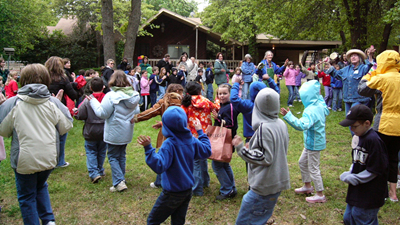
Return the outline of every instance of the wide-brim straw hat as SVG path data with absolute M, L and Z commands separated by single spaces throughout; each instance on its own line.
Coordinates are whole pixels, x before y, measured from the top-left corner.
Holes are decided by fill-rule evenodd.
M 362 51 L 358 49 L 352 49 L 348 51 L 347 50 L 346 57 L 348 59 L 350 59 L 351 54 L 355 53 L 359 55 L 363 60 L 367 59 L 367 58 L 366 54 Z

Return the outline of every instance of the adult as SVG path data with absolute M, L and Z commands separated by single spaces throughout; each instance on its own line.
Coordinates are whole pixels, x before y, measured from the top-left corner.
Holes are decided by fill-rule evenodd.
M 5 64 L 6 64 L 4 59 L 2 58 L 0 58 L 0 75 L 2 76 L 3 80 L 2 79 L 3 83 L 3 84 L 7 81 L 8 73 L 9 75 L 9 70 L 5 68 Z
M 187 71 L 188 76 L 187 78 L 187 82 L 194 81 L 195 81 L 198 73 L 198 63 L 195 58 L 196 57 L 192 57 L 187 61 L 191 61 L 192 66 L 193 65 L 189 70 L 190 71 Z
M 165 54 L 164 58 L 158 61 L 157 66 L 159 69 L 160 72 L 162 67 L 166 69 L 166 73 L 168 76 L 171 72 L 173 66 L 172 65 L 170 61 L 170 56 L 169 54 Z
M 361 50 L 357 49 L 350 49 L 346 54 L 346 58 L 350 60 L 350 64 L 342 69 L 336 70 L 332 65 L 327 71 L 326 69 L 325 73 L 335 77 L 336 78 L 341 78 L 343 81 L 343 99 L 345 103 L 345 109 L 346 115 L 350 108 L 356 105 L 361 104 L 368 105 L 370 100 L 369 97 L 362 96 L 358 94 L 357 89 L 359 83 L 362 77 L 367 74 L 372 66 L 370 63 L 366 64 L 361 63 L 368 57 Z M 371 52 L 369 57 L 372 57 Z
M 124 57 L 120 64 L 117 66 L 117 70 L 118 69 L 125 71 L 127 70 L 127 66 L 131 64 L 128 63 L 128 59 Z
M 371 53 L 372 57 L 371 58 L 365 59 L 365 64 L 371 63 L 372 64 L 376 63 L 376 61 L 374 55 L 374 54 L 376 50 L 372 44 L 369 48 L 365 49 L 365 51 L 364 51 L 367 56 L 369 56 Z
M 46 61 L 45 66 L 48 70 L 50 75 L 51 81 L 49 88 L 50 93 L 57 95 L 60 90 L 63 90 L 64 94 L 65 94 L 72 100 L 77 99 L 78 94 L 73 88 L 68 78 L 64 73 L 64 67 L 63 62 L 61 58 L 56 56 L 52 56 Z M 65 161 L 65 145 L 68 133 L 60 136 L 59 142 L 60 146 L 59 151 L 59 158 L 58 162 L 57 167 L 65 167 L 69 166 L 69 163 Z M 63 95 L 61 102 L 66 106 L 66 100 Z
M 114 72 L 113 68 L 115 64 L 115 61 L 112 59 L 108 59 L 105 66 L 102 71 L 102 78 L 105 86 L 108 87 L 108 83 L 111 77 L 111 76 Z
M 218 52 L 216 56 L 216 59 L 214 65 L 214 76 L 215 82 L 218 86 L 222 84 L 227 83 L 227 75 L 226 77 L 227 72 L 228 72 L 226 63 L 223 60 L 223 54 L 220 52 Z
M 400 56 L 398 52 L 391 50 L 386 50 L 377 56 L 377 69 L 369 74 L 363 77 L 358 85 L 358 93 L 363 96 L 371 96 L 376 95 L 377 102 L 376 113 L 374 120 L 373 128 L 384 142 L 388 151 L 389 167 L 389 174 L 388 178 L 389 184 L 389 197 L 391 201 L 397 202 L 398 198 L 396 194 L 396 186 L 398 170 L 398 154 L 400 147 L 400 128 L 397 123 L 400 119 L 400 105 L 397 91 L 400 87 L 400 77 L 399 73 L 400 67 L 398 63 L 400 60 Z
M 284 72 L 289 61 L 289 59 L 286 59 L 284 65 L 281 67 L 277 66 L 276 63 L 272 62 L 274 55 L 271 51 L 266 51 L 265 54 L 264 59 L 259 63 L 263 63 L 264 65 L 265 66 L 261 69 L 262 75 L 266 75 L 267 73 L 272 79 L 274 76 L 274 74 L 278 75 L 282 75 L 283 71 Z
M 143 57 L 143 62 L 139 65 L 141 69 L 141 71 L 145 70 L 149 67 L 151 67 L 151 66 L 148 62 L 148 57 L 146 56 Z
M 348 64 L 346 56 L 346 52 L 344 52 L 340 57 L 338 64 L 340 68 L 341 69 L 347 66 Z
M 252 77 L 255 72 L 255 66 L 253 62 L 252 63 L 252 58 L 250 54 L 247 54 L 246 53 L 245 58 L 241 66 L 242 73 L 242 77 L 244 84 L 243 83 L 242 95 L 242 99 L 250 99 L 249 90 L 249 88 L 253 78 Z
M 62 61 L 64 65 L 64 72 L 65 74 L 68 78 L 70 82 L 74 82 L 76 77 L 75 73 L 73 72 L 71 72 L 71 63 L 69 58 L 63 58 Z

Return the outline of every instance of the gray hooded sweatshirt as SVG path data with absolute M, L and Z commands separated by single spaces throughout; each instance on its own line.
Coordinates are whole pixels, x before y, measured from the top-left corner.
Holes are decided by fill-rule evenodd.
M 248 179 L 251 190 L 260 195 L 265 196 L 277 193 L 290 188 L 290 181 L 287 157 L 289 138 L 288 130 L 286 124 L 280 119 L 278 115 L 280 107 L 279 98 L 279 94 L 271 88 L 265 88 L 259 92 L 255 100 L 252 118 L 252 127 L 255 132 L 250 141 L 249 145 L 249 149 L 244 148 L 243 144 L 236 146 L 237 152 L 240 157 L 248 163 Z

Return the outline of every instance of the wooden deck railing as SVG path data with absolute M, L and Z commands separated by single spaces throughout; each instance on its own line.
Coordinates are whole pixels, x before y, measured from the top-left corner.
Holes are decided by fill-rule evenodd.
M 225 60 L 223 61 L 227 64 L 227 68 L 230 69 L 234 70 L 235 68 L 240 66 L 240 60 Z M 203 62 L 205 65 L 206 68 L 208 63 L 212 63 L 214 66 L 215 60 L 205 59 L 197 59 L 198 62 Z M 149 64 L 152 66 L 156 66 L 158 62 L 161 59 L 149 59 Z M 176 66 L 178 60 L 174 59 L 172 59 L 170 60 L 173 65 Z

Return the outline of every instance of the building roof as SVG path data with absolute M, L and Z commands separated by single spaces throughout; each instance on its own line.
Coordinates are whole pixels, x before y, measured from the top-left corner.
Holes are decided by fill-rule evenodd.
M 71 35 L 73 32 L 74 27 L 75 27 L 78 20 L 79 19 L 73 18 L 61 18 L 57 24 L 56 26 L 47 26 L 49 33 L 51 33 L 56 30 L 62 30 L 65 35 Z

